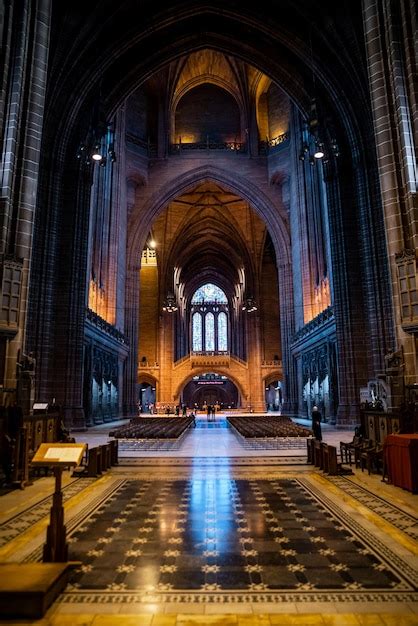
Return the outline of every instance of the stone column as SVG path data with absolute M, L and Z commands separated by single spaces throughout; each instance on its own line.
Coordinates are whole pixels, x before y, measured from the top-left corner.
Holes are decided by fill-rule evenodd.
M 8 345 L 5 373 L 5 383 L 8 388 L 16 387 L 16 364 L 19 351 L 26 351 L 25 329 L 27 322 L 28 292 L 34 220 L 35 214 L 46 85 L 47 79 L 51 12 L 51 0 L 27 0 L 17 3 L 7 0 L 3 12 L 4 72 L 0 82 L 2 107 L 0 105 L 2 151 L 4 156 L 0 200 L 0 254 L 21 261 L 20 297 L 17 332 Z
M 137 353 L 138 349 L 139 311 L 139 267 L 135 266 L 131 266 L 127 268 L 126 279 L 125 302 L 125 334 L 127 338 L 129 346 L 129 353 L 125 362 L 123 388 L 123 412 L 126 417 L 132 417 L 137 415 L 138 387 L 138 357 Z
M 353 203 L 352 183 L 349 173 L 350 163 L 342 163 L 337 175 L 336 166 L 329 164 L 325 175 L 329 205 L 329 214 L 334 295 L 333 305 L 336 328 L 337 365 L 339 380 L 339 403 L 337 415 L 337 424 L 358 424 L 360 414 L 359 403 L 359 387 L 366 382 L 367 374 L 366 366 L 364 316 L 362 302 L 362 269 L 358 252 L 358 234 L 357 217 Z
M 417 172 L 416 168 L 418 119 L 416 95 L 416 4 L 414 0 L 400 0 L 396 3 L 389 0 L 363 0 L 363 18 L 366 49 L 380 183 L 386 230 L 386 237 L 391 276 L 391 283 L 396 331 L 396 343 L 392 350 L 403 352 L 405 383 L 415 383 L 418 376 L 416 342 L 414 335 L 404 332 L 396 261 L 409 251 L 416 252 L 418 245 L 418 235 Z M 415 260 L 415 282 L 418 277 Z
M 248 377 L 247 387 L 249 394 L 246 404 L 251 406 L 251 410 L 255 412 L 264 412 L 266 408 L 265 406 L 264 387 L 262 378 L 261 357 L 260 316 L 258 312 L 247 313 L 247 331 Z M 244 410 L 247 408 L 244 401 L 243 406 Z
M 297 388 L 296 367 L 291 355 L 290 348 L 290 344 L 295 331 L 294 322 L 293 287 L 292 267 L 290 261 L 283 260 L 279 260 L 278 273 L 280 313 L 281 342 L 283 370 L 283 384 L 282 388 L 283 396 L 283 405 L 282 412 L 289 415 L 297 414 L 298 403 L 297 400 Z
M 179 399 L 174 397 L 175 389 L 173 389 L 173 382 L 172 369 L 174 361 L 174 317 L 176 313 L 163 313 L 160 316 L 160 321 L 159 346 L 160 380 L 157 391 L 157 401 L 164 405 L 169 404 L 171 407 Z

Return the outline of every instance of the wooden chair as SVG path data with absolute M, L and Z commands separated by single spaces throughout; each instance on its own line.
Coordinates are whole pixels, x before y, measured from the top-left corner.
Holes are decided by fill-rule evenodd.
M 344 442 L 340 441 L 340 450 L 341 462 L 352 464 L 352 455 L 354 455 L 356 448 L 360 445 L 362 441 L 362 437 L 355 435 L 351 442 Z
M 375 446 L 374 442 L 370 440 L 363 440 L 359 446 L 355 447 L 354 452 L 355 460 L 354 458 L 355 466 L 356 468 L 361 466 L 361 455 Z
M 366 466 L 369 476 L 373 467 L 379 474 L 381 468 L 383 474 L 383 446 L 380 444 L 376 444 L 375 446 L 365 449 L 360 455 L 360 465 L 362 472 Z

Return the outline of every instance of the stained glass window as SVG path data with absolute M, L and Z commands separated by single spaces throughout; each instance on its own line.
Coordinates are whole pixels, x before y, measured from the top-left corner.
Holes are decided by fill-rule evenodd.
M 213 313 L 207 313 L 205 317 L 205 351 L 215 351 L 215 334 L 214 317 Z
M 228 351 L 227 328 L 227 316 L 225 312 L 221 312 L 218 316 L 218 351 Z
M 201 314 L 197 312 L 193 314 L 192 327 L 192 339 L 193 351 L 202 351 L 202 319 Z
M 192 304 L 201 302 L 203 301 L 208 302 L 212 302 L 216 301 L 219 303 L 227 304 L 227 298 L 224 292 L 220 288 L 215 285 L 211 283 L 207 283 L 199 288 L 194 294 L 192 298 Z

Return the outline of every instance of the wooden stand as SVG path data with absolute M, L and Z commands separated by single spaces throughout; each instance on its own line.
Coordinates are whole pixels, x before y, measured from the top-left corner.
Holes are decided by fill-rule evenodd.
M 55 479 L 55 491 L 53 495 L 53 501 L 50 513 L 50 523 L 47 529 L 46 543 L 43 552 L 43 562 L 47 562 L 60 563 L 68 561 L 68 545 L 66 541 L 66 528 L 64 522 L 64 509 L 62 503 L 62 493 L 61 489 L 62 481 L 62 472 L 64 468 L 75 467 L 80 464 L 83 455 L 87 447 L 86 444 L 68 444 L 59 443 L 55 444 L 42 444 L 38 450 L 32 461 L 33 465 L 53 467 Z
M 64 562 L 68 561 L 68 545 L 66 541 L 66 528 L 64 522 L 64 509 L 62 505 L 62 493 L 61 489 L 62 481 L 62 467 L 58 466 L 53 468 L 55 479 L 55 491 L 53 495 L 53 501 L 50 513 L 50 523 L 47 528 L 47 532 L 46 543 L 43 550 L 43 562 Z

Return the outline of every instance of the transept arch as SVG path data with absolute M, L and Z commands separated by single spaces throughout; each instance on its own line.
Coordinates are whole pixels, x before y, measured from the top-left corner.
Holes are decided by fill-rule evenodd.
M 240 396 L 243 401 L 248 399 L 248 396 L 245 392 L 244 386 L 238 378 L 229 372 L 228 368 L 214 366 L 210 365 L 210 370 L 212 373 L 227 377 L 236 387 L 238 389 Z M 175 401 L 179 398 L 182 391 L 187 384 L 193 380 L 193 377 L 205 374 L 208 370 L 208 366 L 203 367 L 194 367 L 193 372 L 189 372 L 182 377 L 181 381 L 177 385 L 173 397 L 173 401 Z
M 176 177 L 165 184 L 163 193 L 159 192 L 148 199 L 142 209 L 140 218 L 133 220 L 131 236 L 128 245 L 128 264 L 132 267 L 141 265 L 139 256 L 144 244 L 145 238 L 144 233 L 148 233 L 152 223 L 160 213 L 173 199 L 191 189 L 198 183 L 206 181 L 212 181 L 222 184 L 228 190 L 245 199 L 260 216 L 269 227 L 270 231 L 274 235 L 276 258 L 282 263 L 287 263 L 291 260 L 289 255 L 290 239 L 287 225 L 284 218 L 279 213 L 276 206 L 264 191 L 237 174 L 230 176 L 218 167 L 211 165 L 203 165 L 188 171 L 186 175 Z
M 175 63 L 190 52 L 206 49 L 219 50 L 255 67 L 283 89 L 300 110 L 308 117 L 312 100 L 312 76 L 315 75 L 315 97 L 322 105 L 327 128 L 333 128 L 341 150 L 339 164 L 333 157 L 324 169 L 330 193 L 332 228 L 338 241 L 333 242 L 337 267 L 344 267 L 350 252 L 346 228 L 351 219 L 353 201 L 348 192 L 355 188 L 355 210 L 361 213 L 364 247 L 375 244 L 368 235 L 373 226 L 372 209 L 378 204 L 376 179 L 367 187 L 364 183 L 368 168 L 373 170 L 375 157 L 369 145 L 373 132 L 372 120 L 367 103 L 367 85 L 363 75 L 356 65 L 359 53 L 343 30 L 315 21 L 306 6 L 296 13 L 284 14 L 280 24 L 263 19 L 265 7 L 261 6 L 257 17 L 241 7 L 237 9 L 210 7 L 201 2 L 165 9 L 153 15 L 153 29 L 146 28 L 146 10 L 143 22 L 133 24 L 128 32 L 121 27 L 125 12 L 109 2 L 108 21 L 91 29 L 86 21 L 75 42 L 68 42 L 61 65 L 58 59 L 51 71 L 47 113 L 45 117 L 44 139 L 49 151 L 43 151 L 38 207 L 47 206 L 49 211 L 37 211 L 36 247 L 50 252 L 57 278 L 62 270 L 68 274 L 69 291 L 64 300 L 55 292 L 53 304 L 47 291 L 55 279 L 33 270 L 33 312 L 38 321 L 30 331 L 30 342 L 42 347 L 45 331 L 51 343 L 61 331 L 58 324 L 54 326 L 57 310 L 66 309 L 81 322 L 85 314 L 83 273 L 86 265 L 89 200 L 91 174 L 74 163 L 74 155 L 91 122 L 91 113 L 101 93 L 100 107 L 105 118 L 115 115 L 116 121 L 123 128 L 123 104 L 127 96 L 148 79 L 157 75 L 162 82 L 169 76 L 163 72 L 168 63 Z M 289 218 L 271 188 L 252 189 L 245 176 L 229 176 L 225 170 L 207 165 L 200 171 L 177 176 L 177 181 L 165 179 L 171 192 L 150 197 L 150 190 L 144 187 L 144 213 L 139 220 L 134 207 L 129 228 L 131 240 L 128 244 L 127 283 L 132 284 L 140 264 L 139 255 L 153 220 L 172 197 L 195 181 L 205 179 L 219 181 L 245 199 L 269 226 L 273 240 L 282 284 L 292 284 Z M 343 344 L 357 324 L 353 321 L 349 330 L 344 316 L 352 312 L 347 308 L 346 277 L 342 276 L 336 292 L 336 313 Z M 76 347 L 67 347 L 66 337 L 61 337 L 55 360 L 76 369 L 82 350 L 82 332 L 77 332 Z M 126 332 L 134 343 L 136 330 L 128 319 L 135 306 L 136 290 L 127 289 L 126 314 Z M 46 380 L 55 373 L 55 364 L 45 349 L 40 362 L 40 379 Z M 341 378 L 348 380 L 350 401 L 355 404 L 355 358 Z M 390 336 L 390 328 L 380 333 L 377 322 L 375 335 L 380 344 L 374 361 L 381 362 L 387 340 L 383 335 Z M 293 302 L 288 300 L 282 315 L 289 327 L 289 342 L 293 332 Z M 68 242 L 80 241 L 80 246 L 60 252 L 61 236 L 65 233 Z M 78 395 L 77 385 L 71 383 L 68 395 Z M 383 245 L 379 243 L 380 264 L 385 264 Z M 374 304 L 370 295 L 368 307 L 371 312 Z M 293 146 L 293 159 L 297 160 L 297 147 Z M 127 370 L 133 375 L 135 368 L 132 363 Z M 321 7 L 319 1 L 315 6 L 320 17 Z M 162 173 L 164 168 L 161 161 L 157 169 Z M 297 17 L 298 29 L 291 21 Z M 57 122 L 55 111 L 61 111 Z M 72 399 L 63 404 L 74 404 Z M 72 354 L 65 356 L 67 348 Z

